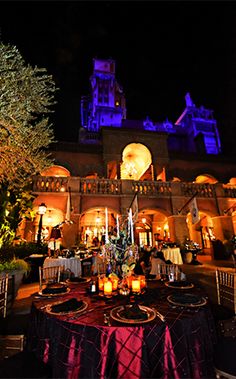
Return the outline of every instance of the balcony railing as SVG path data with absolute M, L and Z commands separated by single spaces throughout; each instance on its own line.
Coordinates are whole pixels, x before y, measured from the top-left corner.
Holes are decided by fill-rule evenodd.
M 71 192 L 88 195 L 113 195 L 132 194 L 137 193 L 141 196 L 155 196 L 160 197 L 181 196 L 190 197 L 196 194 L 197 197 L 211 198 L 215 197 L 216 191 L 216 186 L 220 187 L 221 195 L 222 197 L 236 198 L 236 186 L 230 186 L 218 184 L 207 184 L 175 182 L 147 181 L 120 180 L 108 179 L 89 179 L 78 177 L 39 177 L 41 176 L 33 178 L 33 192 L 68 192 L 70 187 Z
M 202 184 L 194 183 L 181 183 L 181 194 L 185 196 L 192 196 L 196 194 L 196 196 L 201 197 L 207 197 L 209 198 L 214 197 L 215 193 L 215 190 L 214 185 L 206 183 Z

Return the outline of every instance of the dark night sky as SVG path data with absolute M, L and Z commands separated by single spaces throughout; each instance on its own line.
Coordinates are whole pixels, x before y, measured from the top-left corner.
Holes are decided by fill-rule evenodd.
M 47 69 L 48 73 L 52 74 L 60 90 L 57 95 L 56 113 L 53 117 L 56 139 L 61 140 L 76 141 L 80 122 L 80 97 L 89 92 L 89 77 L 92 72 L 92 61 L 94 57 L 115 59 L 118 82 L 124 87 L 127 103 L 127 117 L 135 119 L 144 118 L 148 115 L 155 121 L 162 121 L 167 117 L 174 123 L 185 108 L 184 95 L 189 91 L 195 104 L 214 110 L 221 136 L 225 153 L 234 153 L 236 112 L 236 2 L 164 1 L 127 1 L 123 2 L 91 1 L 25 1 L 0 1 L 0 17 L 1 37 L 4 43 L 16 45 L 27 62 Z

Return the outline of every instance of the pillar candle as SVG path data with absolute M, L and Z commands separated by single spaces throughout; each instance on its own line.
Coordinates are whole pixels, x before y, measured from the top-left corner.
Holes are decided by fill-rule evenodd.
M 138 279 L 133 279 L 132 282 L 132 291 L 134 292 L 138 292 L 139 294 L 140 290 L 140 280 Z
M 117 238 L 119 238 L 119 222 L 118 213 L 116 217 L 117 231 Z
M 103 291 L 104 287 L 104 278 L 100 276 L 98 279 L 98 286 L 100 291 Z
M 114 278 L 110 281 L 112 281 L 112 289 L 113 291 L 117 290 L 118 286 L 118 278 Z
M 109 281 L 104 282 L 104 295 L 111 295 L 112 293 L 112 282 L 108 280 Z
M 105 242 L 107 243 L 109 242 L 108 235 L 108 211 L 106 207 L 105 210 Z
M 134 236 L 133 223 L 132 214 L 132 210 L 130 207 L 129 216 L 129 224 L 131 236 L 131 242 L 133 245 L 134 241 Z

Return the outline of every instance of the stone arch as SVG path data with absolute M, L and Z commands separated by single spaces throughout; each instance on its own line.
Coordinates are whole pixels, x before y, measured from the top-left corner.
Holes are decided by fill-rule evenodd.
M 198 183 L 205 183 L 214 184 L 218 182 L 218 180 L 212 175 L 208 174 L 204 173 L 206 174 L 201 174 L 196 177 L 195 182 Z
M 81 241 L 89 247 L 93 245 L 93 240 L 96 236 L 101 243 L 102 237 L 105 233 L 106 222 L 105 219 L 105 208 L 100 205 L 89 207 L 84 209 L 80 217 L 80 231 Z M 115 209 L 108 207 L 108 232 L 114 229 L 116 225 L 116 215 L 119 213 Z M 99 222 L 98 220 L 99 217 Z
M 70 175 L 70 174 L 69 170 L 62 166 L 58 165 L 54 165 L 46 169 L 41 172 L 41 176 L 46 176 L 63 177 L 69 177 Z
M 211 240 L 215 238 L 212 217 L 216 216 L 217 215 L 212 212 L 207 210 L 200 210 L 199 208 L 199 213 L 200 219 L 198 223 L 194 224 L 192 224 L 191 219 L 191 215 L 189 211 L 187 215 L 186 216 L 186 220 L 189 231 L 189 233 L 190 239 L 199 244 L 200 247 L 204 249 L 210 249 L 211 247 Z
M 156 208 L 144 208 L 139 208 L 138 218 L 135 224 L 135 238 L 136 242 L 140 245 L 147 244 L 151 246 L 154 246 L 158 244 L 158 239 L 167 240 L 170 238 L 168 218 L 171 214 L 164 209 Z
M 122 153 L 121 174 L 121 179 L 126 179 L 139 180 L 147 170 L 148 170 L 152 163 L 152 156 L 150 150 L 144 145 L 140 143 L 130 143 L 124 148 Z
M 230 177 L 229 184 L 232 185 L 236 185 L 236 177 L 232 177 L 231 179 Z

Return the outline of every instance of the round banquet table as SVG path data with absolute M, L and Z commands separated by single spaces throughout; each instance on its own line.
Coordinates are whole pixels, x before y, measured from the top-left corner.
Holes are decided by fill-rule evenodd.
M 89 294 L 88 289 L 89 283 L 70 283 L 70 293 L 52 298 L 35 298 L 32 303 L 27 342 L 27 349 L 35 353 L 39 359 L 52 366 L 53 378 L 95 378 L 108 379 L 115 378 L 120 379 L 155 378 L 215 378 L 213 363 L 213 349 L 216 338 L 215 326 L 209 304 L 196 308 L 181 308 L 171 306 L 167 299 L 168 295 L 173 294 L 175 290 L 168 288 L 161 282 L 149 282 L 145 293 L 139 296 L 136 300 L 141 304 L 158 309 L 165 318 L 165 323 L 158 317 L 148 323 L 140 324 L 121 324 L 110 317 L 110 326 L 105 323 L 104 312 L 109 315 L 111 309 L 121 304 L 130 303 L 131 297 L 118 295 L 111 298 L 105 298 L 98 294 Z M 45 311 L 45 305 L 75 297 L 80 300 L 84 300 L 88 305 L 87 309 L 79 314 L 53 315 Z M 187 292 L 200 293 L 198 289 L 194 288 Z
M 43 267 L 48 267 L 57 266 L 59 265 L 64 267 L 64 270 L 68 269 L 77 277 L 81 276 L 82 272 L 81 263 L 80 259 L 76 257 L 74 258 L 61 258 L 63 257 L 55 258 L 50 258 L 48 257 L 44 260 Z
M 180 252 L 180 248 L 176 247 L 178 248 L 168 248 L 162 249 L 163 255 L 164 253 L 165 260 L 169 260 L 174 264 L 179 264 L 179 265 L 183 264 L 183 262 L 182 257 Z

